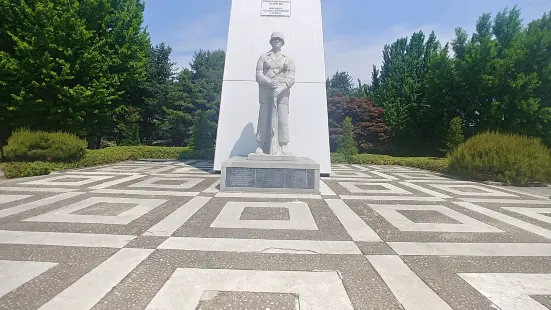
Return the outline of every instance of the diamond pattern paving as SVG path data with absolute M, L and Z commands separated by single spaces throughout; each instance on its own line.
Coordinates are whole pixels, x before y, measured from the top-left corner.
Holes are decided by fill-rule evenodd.
M 321 194 L 219 193 L 219 175 L 213 174 L 211 161 L 135 161 L 56 173 L 46 176 L 0 181 L 0 309 L 133 309 L 205 309 L 339 309 L 489 309 L 548 309 L 551 305 L 551 209 L 550 188 L 538 190 L 538 195 L 522 190 L 459 180 L 419 169 L 391 166 L 334 165 L 332 175 L 322 179 Z

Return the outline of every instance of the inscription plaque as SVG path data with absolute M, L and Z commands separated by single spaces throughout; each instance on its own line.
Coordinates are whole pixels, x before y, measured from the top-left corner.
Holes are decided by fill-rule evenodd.
M 262 7 L 261 16 L 284 16 L 288 17 L 291 16 L 291 0 L 262 0 Z
M 315 174 L 313 170 L 297 169 L 286 169 L 285 172 L 285 188 L 309 189 L 315 189 Z
M 284 169 L 256 169 L 256 174 L 255 187 L 262 188 L 284 188 L 285 182 L 284 173 Z
M 228 187 L 254 187 L 255 173 L 254 169 L 246 168 L 226 168 L 226 183 Z

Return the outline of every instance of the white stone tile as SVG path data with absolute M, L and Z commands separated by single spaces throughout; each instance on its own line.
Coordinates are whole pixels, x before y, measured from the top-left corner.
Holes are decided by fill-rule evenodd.
M 461 200 L 466 202 L 477 203 L 484 203 L 507 204 L 512 204 L 533 205 L 551 205 L 551 200 L 534 200 L 512 199 L 496 199 L 474 198 L 458 198 Z
M 359 193 L 366 194 L 379 194 L 400 195 L 412 195 L 412 193 L 399 187 L 389 183 L 383 183 L 361 182 L 337 182 L 351 193 L 355 194 Z M 359 185 L 372 186 L 385 188 L 383 189 L 360 189 Z
M 346 177 L 322 177 L 321 180 L 333 181 L 350 182 L 389 182 L 389 179 L 381 178 L 370 178 L 352 177 L 354 178 Z
M 110 181 L 102 183 L 98 185 L 90 187 L 92 190 L 108 188 L 109 187 L 123 183 L 146 177 L 146 175 L 132 175 L 127 177 Z
M 37 188 L 17 187 L 0 187 L 0 191 L 19 192 L 36 192 L 57 193 L 65 193 L 74 191 L 77 189 L 59 188 Z
M 116 165 L 102 167 L 95 169 L 95 171 L 102 172 L 123 172 L 142 173 L 155 167 L 157 167 L 152 165 L 136 164 L 118 164 Z
M 517 197 L 519 196 L 481 186 L 476 185 L 464 184 L 439 184 L 429 183 L 428 185 L 450 193 L 460 196 L 470 196 L 493 197 Z M 469 190 L 467 189 L 475 189 L 473 190 Z
M 158 207 L 167 201 L 162 199 L 146 199 L 142 198 L 138 199 L 126 198 L 100 197 L 91 197 L 86 199 L 58 209 L 33 217 L 24 220 L 24 221 L 39 222 L 83 223 L 112 224 L 124 225 L 128 224 Z M 75 212 L 99 203 L 112 204 L 130 204 L 135 206 L 132 208 L 115 216 L 93 215 L 71 214 Z
M 125 277 L 154 251 L 149 249 L 136 249 L 126 248 L 119 251 L 88 273 L 79 279 L 47 303 L 38 309 L 40 310 L 87 310 L 91 309 Z
M 5 230 L 0 230 L 0 244 L 13 244 L 36 245 L 72 246 L 91 247 L 122 248 L 137 236 L 125 235 L 90 234 L 82 233 L 68 233 L 46 232 L 9 231 Z
M 227 203 L 209 227 L 222 228 L 260 229 L 270 229 L 274 230 L 279 229 L 304 230 L 319 230 L 307 203 L 303 202 L 239 202 L 233 201 Z M 290 220 L 240 220 L 241 215 L 246 207 L 259 208 L 284 208 L 288 209 Z
M 242 291 L 251 292 L 295 294 L 299 296 L 300 310 L 352 310 L 353 308 L 337 271 L 271 271 L 249 270 L 207 269 L 198 269 L 178 268 L 171 276 L 146 308 L 146 310 L 175 309 L 192 310 L 196 308 L 204 291 L 208 290 L 237 292 Z
M 327 199 L 326 201 L 328 205 L 335 214 L 341 223 L 347 231 L 354 241 L 375 242 L 380 242 L 382 241 L 375 231 L 354 212 L 344 201 L 337 199 Z
M 521 214 L 538 220 L 544 222 L 551 224 L 551 208 L 532 208 L 512 207 L 503 207 L 503 209 Z
M 513 256 L 525 257 L 536 256 L 551 256 L 551 243 L 433 243 L 411 242 L 388 242 L 388 245 L 399 255 L 439 256 L 496 256 L 500 257 Z
M 14 290 L 29 281 L 47 271 L 58 264 L 57 263 L 28 261 L 18 261 L 0 260 L 0 297 L 1 297 Z
M 91 193 L 110 194 L 119 194 L 134 195 L 157 196 L 166 196 L 187 197 L 193 197 L 197 196 L 200 192 L 195 192 L 173 191 L 159 191 L 137 190 L 129 190 L 107 189 L 102 189 L 98 190 L 95 190 Z
M 372 171 L 369 173 L 371 173 L 378 176 L 384 178 L 382 179 L 391 180 L 397 180 L 399 179 L 386 173 L 384 173 L 380 171 Z
M 551 231 L 530 223 L 525 222 L 521 220 L 504 214 L 499 212 L 495 211 L 482 207 L 476 205 L 468 202 L 453 202 L 456 204 L 463 207 L 471 210 L 485 215 L 503 222 L 525 230 L 535 234 L 539 235 L 548 239 L 551 239 Z
M 170 237 L 159 246 L 158 249 L 170 249 L 194 251 L 236 252 L 264 253 L 279 254 L 309 254 L 313 255 L 318 254 L 339 254 L 343 255 L 350 254 L 362 254 L 357 245 L 352 241 L 327 241 L 305 240 L 282 240 L 260 239 L 242 239 L 220 238 L 202 238 L 180 237 Z
M 289 194 L 267 193 L 256 193 L 234 192 L 220 192 L 215 195 L 215 197 L 220 198 L 254 198 L 277 199 L 322 199 L 321 195 L 309 194 L 292 194 L 294 193 Z
M 391 205 L 369 204 L 369 206 L 387 220 L 391 224 L 402 231 L 446 232 L 503 232 L 503 231 L 494 227 L 474 219 L 468 216 L 441 205 Z M 439 223 L 416 223 L 410 220 L 406 217 L 398 212 L 399 210 L 426 211 L 436 211 L 449 217 L 459 222 L 461 224 Z
M 391 255 L 369 255 L 365 256 L 404 308 L 410 310 L 452 310 L 452 308 L 445 302 L 410 269 L 402 260 L 399 256 Z
M 518 310 L 522 309 L 539 310 L 547 310 L 548 308 L 531 298 L 530 295 L 551 295 L 551 274 L 534 274 L 512 273 L 460 273 L 458 275 L 487 298 L 501 310 Z
M 431 172 L 415 171 L 411 171 L 409 172 L 397 172 L 393 173 L 394 175 L 406 180 L 418 180 L 422 179 L 427 180 L 445 180 L 449 179 L 445 177 L 437 174 L 429 173 Z
M 65 186 L 74 187 L 81 186 L 102 181 L 113 178 L 113 175 L 80 175 L 60 174 L 62 175 L 52 176 L 37 180 L 28 182 L 23 182 L 18 184 L 27 185 L 55 186 Z M 59 181 L 65 179 L 85 179 L 81 181 L 73 181 L 67 182 Z
M 212 199 L 209 197 L 195 197 L 162 220 L 149 229 L 147 231 L 144 235 L 161 236 L 170 236 L 188 220 L 207 203 Z
M 355 177 L 370 178 L 372 177 L 364 172 L 351 170 L 347 171 L 332 170 L 332 173 L 329 175 L 332 177 L 346 177 L 350 178 L 351 177 Z
M 330 189 L 330 187 L 322 180 L 320 180 L 319 186 L 320 190 L 320 194 L 323 195 L 336 195 L 334 191 Z
M 519 190 L 509 187 L 501 186 L 486 184 L 484 184 L 488 187 L 494 188 L 499 190 L 501 191 L 505 191 L 514 193 L 527 196 L 545 200 L 550 201 L 551 201 L 551 192 L 549 192 L 549 195 L 544 196 L 526 192 L 527 191 Z
M 0 210 L 0 218 L 9 216 L 34 209 L 40 207 L 48 205 L 67 199 L 78 196 L 85 193 L 79 192 L 73 192 L 69 191 L 69 192 L 38 200 L 24 204 L 13 207 Z
M 202 170 L 195 167 L 185 167 L 183 168 L 179 168 L 170 172 L 170 173 L 175 174 L 205 174 L 206 172 Z
M 171 177 L 173 178 L 165 177 L 150 177 L 145 180 L 128 186 L 130 188 L 146 188 L 169 189 L 188 189 L 194 187 L 206 179 L 201 178 L 191 178 Z M 159 184 L 160 181 L 178 181 L 182 184 L 175 185 L 163 184 Z
M 433 202 L 444 202 L 445 200 L 441 198 L 435 197 L 427 197 L 405 196 L 377 196 L 361 195 L 357 196 L 353 195 L 340 195 L 339 197 L 344 200 L 363 200 L 386 201 L 410 201 Z
M 447 199 L 448 198 L 452 198 L 452 197 L 426 188 L 422 186 L 417 185 L 410 182 L 398 182 L 401 184 L 417 190 L 424 193 L 434 197 L 443 198 Z
M 3 204 L 16 201 L 19 200 L 25 199 L 34 196 L 32 195 L 8 195 L 0 194 L 0 204 Z
M 216 187 L 220 185 L 220 180 L 218 180 L 214 182 L 210 187 L 203 191 L 203 193 L 218 193 L 219 191 Z

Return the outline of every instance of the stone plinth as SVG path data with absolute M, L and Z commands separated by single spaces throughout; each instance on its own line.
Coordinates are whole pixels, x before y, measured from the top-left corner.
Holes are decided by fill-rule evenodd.
M 228 192 L 253 192 L 300 193 L 319 194 L 320 165 L 309 158 L 297 157 L 292 160 L 288 158 L 281 160 L 263 160 L 261 155 L 258 159 L 252 159 L 245 157 L 234 157 L 222 163 L 220 190 Z

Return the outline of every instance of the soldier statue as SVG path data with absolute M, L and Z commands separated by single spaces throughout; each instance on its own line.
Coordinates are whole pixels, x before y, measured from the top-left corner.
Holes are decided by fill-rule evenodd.
M 259 96 L 260 108 L 257 131 L 257 137 L 258 147 L 255 154 L 265 154 L 264 150 L 266 149 L 268 154 L 273 155 L 290 155 L 291 153 L 288 147 L 289 137 L 289 102 L 290 90 L 295 82 L 295 67 L 294 60 L 283 52 L 281 50 L 285 42 L 283 33 L 275 32 L 271 36 L 270 43 L 272 48 L 269 52 L 262 54 L 258 61 L 256 71 L 256 79 L 259 84 Z

